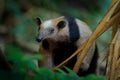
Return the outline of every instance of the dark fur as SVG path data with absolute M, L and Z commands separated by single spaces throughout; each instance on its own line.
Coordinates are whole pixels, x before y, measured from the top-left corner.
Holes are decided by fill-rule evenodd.
M 58 46 L 60 46 L 58 48 L 54 50 L 53 54 L 54 56 L 53 57 L 53 61 L 55 65 L 58 65 L 59 64 L 70 56 L 71 56 L 73 52 L 75 52 L 76 49 L 77 51 L 77 47 L 72 43 L 67 43 L 63 42 L 62 44 L 62 42 L 58 42 Z M 91 62 L 90 66 L 87 71 L 82 71 L 84 70 L 80 69 L 78 75 L 81 76 L 85 76 L 89 74 L 95 74 L 97 66 L 97 62 L 98 56 L 97 48 L 96 46 L 95 53 Z M 65 66 L 71 69 L 73 69 L 74 66 L 77 59 L 77 56 L 76 56 L 70 60 Z
M 49 50 L 49 44 L 47 40 L 48 39 L 46 39 L 42 41 L 42 46 L 44 49 Z
M 58 43 L 57 46 L 60 46 L 54 50 L 53 53 L 53 61 L 55 65 L 58 65 L 59 64 L 66 59 L 71 55 L 72 55 L 72 53 L 78 48 L 73 44 L 75 43 L 61 42 L 56 42 Z M 71 61 L 70 59 L 70 62 L 65 65 L 72 69 L 74 64 L 76 60 L 75 56 Z
M 79 30 L 78 26 L 75 20 L 76 19 L 71 17 L 65 16 L 65 19 L 68 21 L 69 29 L 70 41 L 73 42 L 77 41 L 80 37 Z

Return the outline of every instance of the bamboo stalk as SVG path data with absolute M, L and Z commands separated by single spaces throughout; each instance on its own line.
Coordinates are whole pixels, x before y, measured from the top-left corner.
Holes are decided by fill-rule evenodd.
M 112 27 L 112 39 L 113 39 L 117 31 L 119 22 L 118 23 L 119 19 L 120 18 L 116 19 L 116 20 Z
M 112 0 L 112 1 L 107 11 L 104 16 L 104 18 L 107 14 L 107 12 L 108 12 L 112 9 L 110 8 L 114 8 L 113 7 L 117 2 L 117 0 Z M 109 19 L 105 19 L 108 21 L 112 15 L 107 18 Z
M 115 72 L 115 80 L 119 80 L 120 78 L 120 56 L 119 58 L 120 54 L 120 44 L 119 46 L 120 42 L 120 26 L 118 29 L 118 35 L 116 43 L 117 47 L 116 50 L 117 48 L 117 55 L 118 53 L 117 59 Z
M 107 65 L 106 74 L 106 80 L 110 80 L 110 77 L 111 73 L 110 75 L 111 69 L 112 59 L 114 46 L 112 43 L 110 46 L 110 50 L 109 48 L 110 51 L 108 55 Z
M 98 35 L 99 36 L 100 35 L 112 25 L 114 24 L 112 23 L 116 23 L 115 22 L 119 17 L 120 19 L 120 10 L 117 14 L 116 12 L 116 16 L 115 14 L 108 23 L 107 21 L 105 25 L 104 23 L 104 26 L 102 30 Z
M 117 77 L 116 76 L 120 74 L 116 74 L 116 69 L 118 68 L 117 63 L 119 56 L 119 38 L 118 40 L 119 35 L 118 34 L 119 34 L 117 30 L 117 34 L 116 35 L 117 35 L 114 48 L 113 57 L 113 61 L 112 59 L 113 62 L 111 66 L 111 73 L 110 80 L 116 80 Z
M 109 51 L 110 50 L 109 54 L 108 55 L 107 67 L 106 72 L 106 80 L 110 80 L 110 76 L 112 76 L 111 73 L 111 67 L 113 63 L 113 56 L 115 43 L 117 38 L 117 33 L 111 43 L 110 47 Z
M 120 19 L 118 17 L 118 20 L 117 18 L 115 22 L 112 26 L 112 39 L 113 39 L 117 31 L 119 22 Z M 117 8 L 114 13 L 114 14 L 120 11 L 120 6 L 118 7 Z M 113 4 L 118 0 L 112 0 L 112 4 Z
M 120 44 L 120 43 L 115 44 L 117 40 L 117 37 L 118 37 L 118 31 L 114 37 L 113 39 L 110 46 L 110 49 L 109 50 L 110 50 L 109 54 L 108 54 L 108 59 L 107 59 L 106 80 L 112 80 L 112 79 L 114 80 L 113 77 L 111 78 L 111 76 L 114 76 L 114 74 L 115 72 L 113 72 L 115 70 L 115 66 L 117 66 L 118 62 L 117 62 L 117 57 L 116 56 L 119 56 L 118 52 L 117 55 L 116 55 L 116 52 L 113 51 L 118 51 L 118 50 L 114 50 L 115 49 L 115 45 Z M 118 42 L 120 39 L 118 39 Z M 116 61 L 115 60 L 116 59 Z M 120 35 L 120 34 L 119 35 Z M 115 62 L 114 61 L 115 61 Z M 116 62 L 116 63 L 115 63 Z

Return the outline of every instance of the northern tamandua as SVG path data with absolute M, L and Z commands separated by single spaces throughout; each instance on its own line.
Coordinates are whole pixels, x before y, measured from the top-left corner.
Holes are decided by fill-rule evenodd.
M 52 68 L 57 65 L 59 64 L 70 56 L 74 51 L 78 49 L 78 48 L 84 41 L 88 39 L 88 38 L 92 33 L 92 32 L 87 24 L 80 20 L 75 18 L 66 16 L 62 16 L 54 19 L 47 20 L 43 22 L 39 18 L 35 19 L 37 20 L 38 27 L 39 29 L 38 34 L 36 38 L 37 41 L 40 42 L 39 54 L 40 52 L 44 57 L 45 58 L 41 61 L 39 61 L 39 65 L 42 66 L 49 67 L 47 68 Z M 97 49 L 95 43 L 94 43 L 88 52 L 87 56 L 85 57 L 83 61 L 80 69 L 79 72 L 80 75 L 85 75 L 91 73 L 95 73 L 95 71 L 97 67 L 97 62 L 98 56 Z M 72 69 L 78 57 L 82 53 L 80 53 L 69 62 L 64 66 L 66 66 Z

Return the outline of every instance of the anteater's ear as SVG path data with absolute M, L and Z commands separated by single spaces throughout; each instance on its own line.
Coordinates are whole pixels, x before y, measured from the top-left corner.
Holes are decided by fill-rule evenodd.
M 37 16 L 36 21 L 37 25 L 41 25 L 42 22 L 40 18 L 38 17 Z
M 65 27 L 66 26 L 66 22 L 64 21 L 60 21 L 60 23 L 59 21 L 57 25 L 58 29 L 61 29 Z

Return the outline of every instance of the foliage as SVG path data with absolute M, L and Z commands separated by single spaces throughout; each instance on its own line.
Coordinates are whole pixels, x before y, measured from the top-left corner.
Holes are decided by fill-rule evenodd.
M 0 79 L 3 80 L 104 80 L 104 77 L 101 76 L 89 75 L 85 77 L 80 77 L 71 70 L 69 68 L 65 67 L 65 69 L 69 72 L 67 73 L 60 69 L 58 69 L 58 72 L 54 72 L 51 70 L 44 67 L 40 67 L 40 68 L 35 65 L 33 61 L 32 63 L 32 60 L 41 60 L 42 58 L 43 57 L 37 54 L 34 54 L 27 56 L 22 52 L 21 48 L 15 45 L 8 44 L 7 43 L 6 48 L 5 52 L 6 50 L 8 60 L 13 62 L 13 69 L 9 71 L 5 70 L 0 70 Z

